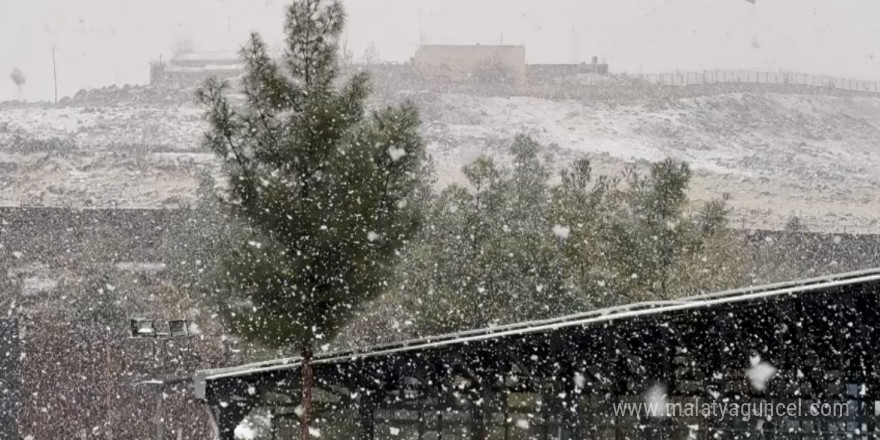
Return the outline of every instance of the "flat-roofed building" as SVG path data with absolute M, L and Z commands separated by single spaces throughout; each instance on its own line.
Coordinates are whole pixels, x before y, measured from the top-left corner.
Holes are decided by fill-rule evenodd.
M 199 83 L 210 77 L 226 78 L 240 76 L 244 71 L 244 63 L 237 52 L 192 52 L 179 54 L 166 63 L 160 62 L 151 64 L 151 84 L 157 85 L 164 84 L 187 85 Z

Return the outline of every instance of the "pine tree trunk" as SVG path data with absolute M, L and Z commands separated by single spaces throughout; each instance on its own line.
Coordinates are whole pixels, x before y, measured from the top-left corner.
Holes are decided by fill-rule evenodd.
M 307 347 L 302 349 L 301 382 L 301 394 L 302 416 L 300 417 L 301 435 L 301 440 L 309 440 L 310 438 L 312 387 L 313 380 L 311 360 L 312 362 L 312 354 L 311 347 Z

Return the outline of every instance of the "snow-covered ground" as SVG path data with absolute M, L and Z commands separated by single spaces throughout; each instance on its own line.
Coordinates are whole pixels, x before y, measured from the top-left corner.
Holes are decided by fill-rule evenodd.
M 58 108 L 30 106 L 0 110 L 0 191 L 0 204 L 11 205 L 154 207 L 166 205 L 176 205 L 193 199 L 200 169 L 217 170 L 213 155 L 199 150 L 198 146 L 203 128 L 200 109 L 192 107 L 141 106 L 87 107 L 62 107 Z
M 35 106 L 3 108 L 0 112 L 0 143 L 16 135 L 34 137 L 39 139 L 62 138 L 92 148 L 106 148 L 121 144 L 141 144 L 165 147 L 172 150 L 191 150 L 201 137 L 201 109 L 189 106 L 135 106 L 92 107 L 61 107 Z
M 494 98 L 435 94 L 412 97 L 423 106 L 427 135 L 442 177 L 460 180 L 459 167 L 480 153 L 495 153 L 500 142 L 522 131 L 549 145 L 556 144 L 552 151 L 559 165 L 580 157 L 590 157 L 599 172 L 617 172 L 625 166 L 672 157 L 690 162 L 695 171 L 691 197 L 701 202 L 729 192 L 736 222 L 751 227 L 780 228 L 790 216 L 797 215 L 813 230 L 861 232 L 880 232 L 880 195 L 876 190 L 880 181 L 880 172 L 872 165 L 880 160 L 880 97 L 831 97 L 811 95 L 753 94 L 733 94 L 619 105 L 600 102 L 554 101 L 526 97 Z
M 691 196 L 699 202 L 730 193 L 737 223 L 752 227 L 781 227 L 790 216 L 798 215 L 812 230 L 880 232 L 879 171 L 872 165 L 880 161 L 880 98 L 774 94 L 732 94 L 670 100 L 652 100 L 630 105 L 603 102 L 559 101 L 525 97 L 497 98 L 435 93 L 407 93 L 422 109 L 425 135 L 436 161 L 440 183 L 462 180 L 460 167 L 482 153 L 503 157 L 504 145 L 517 133 L 528 133 L 547 145 L 554 164 L 563 165 L 578 157 L 591 157 L 597 172 L 618 173 L 626 166 L 671 157 L 689 161 L 696 171 Z M 0 114 L 0 204 L 154 207 L 184 203 L 193 199 L 201 170 L 217 171 L 216 160 L 198 146 L 203 127 L 200 110 L 192 105 L 161 105 L 137 104 L 106 107 L 6 107 Z

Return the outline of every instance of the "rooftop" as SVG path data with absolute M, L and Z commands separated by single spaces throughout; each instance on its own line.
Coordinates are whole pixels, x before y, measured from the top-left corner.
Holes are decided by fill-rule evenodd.
M 489 45 L 473 44 L 471 45 L 420 45 L 418 49 L 420 50 L 427 49 L 453 49 L 472 48 L 513 49 L 525 49 L 525 45 Z
M 313 360 L 313 364 L 334 364 L 374 357 L 378 357 L 441 347 L 454 346 L 520 335 L 552 333 L 566 328 L 593 326 L 619 320 L 627 320 L 650 315 L 659 315 L 674 312 L 710 308 L 742 302 L 749 302 L 786 296 L 823 292 L 843 287 L 880 282 L 880 268 L 865 270 L 725 291 L 682 298 L 670 301 L 641 302 L 548 319 L 516 323 L 508 325 L 460 332 L 374 346 L 352 351 L 334 352 L 318 355 Z M 301 363 L 301 357 L 291 357 L 227 368 L 197 371 L 195 377 L 197 397 L 204 398 L 205 384 L 211 381 L 298 368 Z
M 178 54 L 173 57 L 171 61 L 172 64 L 185 63 L 222 63 L 227 64 L 240 63 L 241 61 L 240 55 L 236 52 L 220 51 L 214 52 L 195 52 Z

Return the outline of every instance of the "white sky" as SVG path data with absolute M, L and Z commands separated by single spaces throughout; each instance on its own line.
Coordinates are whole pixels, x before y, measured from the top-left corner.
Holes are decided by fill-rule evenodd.
M 383 60 L 405 61 L 412 56 L 421 39 L 427 44 L 498 44 L 524 44 L 530 63 L 586 61 L 595 54 L 609 62 L 612 72 L 653 73 L 680 70 L 722 69 L 789 70 L 880 81 L 880 0 L 757 0 L 754 4 L 744 0 L 344 0 L 349 14 L 348 42 L 356 56 L 360 56 L 368 44 L 374 41 Z M 0 0 L 0 99 L 52 99 L 52 46 L 56 46 L 60 96 L 74 94 L 79 88 L 129 83 L 148 83 L 149 60 L 170 55 L 176 42 L 189 38 L 199 50 L 236 49 L 253 29 L 261 32 L 271 42 L 280 43 L 285 0 Z M 15 66 L 28 77 L 20 96 L 9 76 Z

